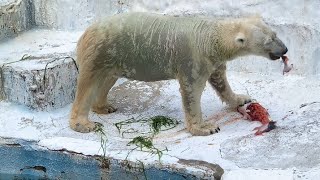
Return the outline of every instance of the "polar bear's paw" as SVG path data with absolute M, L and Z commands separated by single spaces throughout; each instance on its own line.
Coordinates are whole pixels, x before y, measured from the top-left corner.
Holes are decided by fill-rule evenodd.
M 78 132 L 84 133 L 88 133 L 94 131 L 100 127 L 104 126 L 101 123 L 89 121 L 85 121 L 87 122 L 79 123 L 80 122 L 74 123 L 70 123 L 70 127 L 74 130 Z
M 232 106 L 235 107 L 241 106 L 248 103 L 252 102 L 252 100 L 250 96 L 241 94 L 236 94 L 233 99 L 231 103 Z
M 213 124 L 208 122 L 204 122 L 199 124 L 194 124 L 189 127 L 188 128 L 189 132 L 193 135 L 198 136 L 205 136 L 217 133 L 221 130 L 220 129 L 216 124 Z
M 107 114 L 115 112 L 115 111 L 118 109 L 110 105 L 104 105 L 106 106 L 98 107 L 94 106 L 92 107 L 92 111 L 98 114 Z

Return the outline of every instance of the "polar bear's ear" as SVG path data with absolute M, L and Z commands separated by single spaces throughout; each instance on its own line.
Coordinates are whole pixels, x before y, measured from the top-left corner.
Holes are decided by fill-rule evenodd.
M 244 33 L 239 32 L 236 36 L 235 41 L 236 44 L 240 46 L 243 46 L 246 42 L 246 38 L 244 34 Z

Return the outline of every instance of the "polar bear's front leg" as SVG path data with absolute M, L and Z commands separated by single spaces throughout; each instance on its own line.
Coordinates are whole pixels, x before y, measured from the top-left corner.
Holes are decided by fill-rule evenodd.
M 200 104 L 201 96 L 202 93 L 204 89 L 206 83 L 205 82 L 207 81 L 199 82 L 200 81 L 195 82 L 191 82 L 186 80 L 180 80 L 182 79 L 179 80 L 180 86 L 180 90 L 182 98 L 187 128 L 192 135 L 203 136 L 204 136 L 216 133 L 220 130 L 216 125 L 211 123 L 203 122 L 201 108 Z
M 94 98 L 95 98 L 98 87 L 99 79 L 98 77 L 94 75 L 94 73 L 90 71 L 85 71 L 87 70 L 86 68 L 82 68 L 78 77 L 77 88 L 77 90 L 74 102 L 72 106 L 71 115 L 70 114 L 69 124 L 71 128 L 72 129 L 78 132 L 85 133 L 87 133 L 93 131 L 99 126 L 102 124 L 94 122 L 93 122 L 88 119 L 90 108 Z
M 226 67 L 227 66 L 223 65 L 222 66 L 218 68 L 219 69 L 212 73 L 208 81 L 212 86 L 214 89 L 218 94 L 223 102 L 226 102 L 229 106 L 234 107 L 245 104 L 249 102 L 251 102 L 251 97 L 247 95 L 237 94 L 234 93 L 231 88 L 227 80 L 226 73 Z
M 92 108 L 91 106 L 92 111 L 98 114 L 107 114 L 115 112 L 117 109 L 108 103 L 107 98 L 109 92 L 113 85 L 116 83 L 117 79 L 117 78 L 111 75 L 109 75 L 102 84 L 98 91 L 97 90 L 97 95 L 95 100 L 93 103 Z M 110 74 L 112 74 L 111 72 Z

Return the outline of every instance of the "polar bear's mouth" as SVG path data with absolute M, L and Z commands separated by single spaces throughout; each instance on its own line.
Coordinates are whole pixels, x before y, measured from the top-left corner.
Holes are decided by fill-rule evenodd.
M 269 55 L 270 59 L 275 60 L 279 59 L 281 57 L 279 56 L 278 56 L 272 53 L 269 53 Z

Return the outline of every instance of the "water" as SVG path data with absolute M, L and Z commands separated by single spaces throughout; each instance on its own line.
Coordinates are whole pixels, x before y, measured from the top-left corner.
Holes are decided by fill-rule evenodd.
M 109 159 L 105 168 L 102 168 L 100 163 L 97 157 L 93 157 L 69 153 L 62 151 L 51 151 L 38 147 L 35 142 L 26 142 L 20 140 L 10 145 L 0 143 L 0 180 L 49 180 L 47 179 L 61 180 L 131 180 L 135 179 L 142 180 L 146 179 L 151 180 L 165 179 L 176 180 L 191 180 L 196 179 L 193 175 L 187 174 L 182 174 L 165 170 L 161 170 L 153 167 L 146 169 L 133 168 L 129 168 L 124 165 L 120 165 L 119 161 L 113 159 Z
M 31 175 L 25 174 L 0 174 L 0 180 L 49 180 L 49 178 L 43 178 Z

